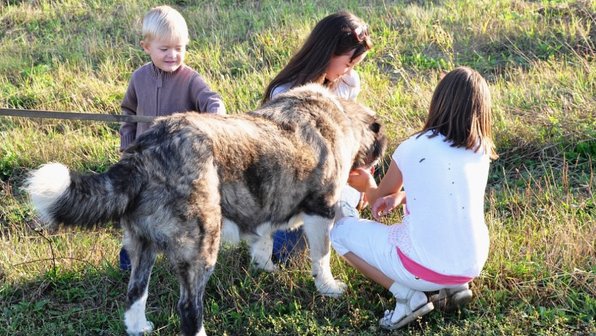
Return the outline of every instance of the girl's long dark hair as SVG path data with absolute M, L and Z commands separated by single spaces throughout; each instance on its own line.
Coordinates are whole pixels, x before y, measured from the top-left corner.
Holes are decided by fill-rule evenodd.
M 346 11 L 340 11 L 324 18 L 318 22 L 298 52 L 293 56 L 289 62 L 270 83 L 266 89 L 262 100 L 263 104 L 271 98 L 271 93 L 277 86 L 289 83 L 293 87 L 316 81 L 324 74 L 332 56 L 346 55 L 353 49 L 352 60 L 358 57 L 372 47 L 366 24 L 356 16 Z M 326 81 L 325 85 L 331 85 Z
M 451 141 L 453 147 L 462 147 L 476 151 L 482 148 L 493 159 L 497 158 L 491 130 L 492 124 L 491 97 L 488 85 L 483 77 L 476 71 L 467 67 L 458 67 L 447 74 L 439 83 L 434 91 L 430 105 L 428 117 L 420 135 L 430 130 L 434 133 L 431 137 L 435 136 L 439 133 L 445 136 L 447 141 Z

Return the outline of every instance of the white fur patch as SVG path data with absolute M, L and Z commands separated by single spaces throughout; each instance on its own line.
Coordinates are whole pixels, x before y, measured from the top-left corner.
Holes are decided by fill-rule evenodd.
M 125 323 L 128 335 L 140 335 L 151 332 L 153 329 L 153 324 L 149 321 L 147 321 L 145 314 L 145 310 L 148 293 L 146 288 L 143 294 L 135 303 L 134 302 L 131 306 L 125 313 Z
M 333 297 L 340 297 L 345 290 L 347 286 L 342 282 L 334 279 L 330 266 L 330 244 L 328 239 L 332 221 L 322 217 L 314 215 L 309 215 L 303 214 L 304 224 L 303 228 L 308 240 L 312 264 L 312 273 L 315 277 L 315 285 L 320 294 Z
M 273 229 L 270 223 L 266 222 L 257 227 L 257 235 L 253 235 L 252 238 L 257 238 L 252 243 L 250 247 L 252 263 L 258 268 L 267 271 L 272 272 L 277 270 L 277 267 L 273 263 L 271 259 L 273 246 L 272 233 Z
M 257 268 L 272 272 L 276 270 L 277 268 L 271 260 L 273 241 L 271 236 L 273 228 L 269 222 L 261 223 L 256 229 L 255 233 L 248 233 L 240 234 L 240 230 L 236 223 L 224 217 L 221 234 L 222 242 L 233 244 L 238 244 L 242 240 L 246 241 L 250 247 L 251 258 L 252 262 Z
M 287 224 L 287 227 L 283 227 L 283 229 L 297 229 L 297 228 L 302 226 L 303 224 L 303 220 L 302 213 L 300 213 L 290 218 Z
M 37 211 L 40 218 L 45 222 L 49 224 L 54 224 L 54 219 L 51 210 L 55 203 L 70 185 L 71 181 L 69 170 L 65 165 L 58 163 L 49 163 L 43 165 L 38 169 L 31 173 L 25 184 L 25 188 L 29 195 L 33 205 Z
M 223 221 L 223 225 L 221 233 L 221 238 L 222 242 L 225 242 L 233 244 L 238 244 L 240 241 L 240 232 L 238 227 L 236 223 L 224 217 Z

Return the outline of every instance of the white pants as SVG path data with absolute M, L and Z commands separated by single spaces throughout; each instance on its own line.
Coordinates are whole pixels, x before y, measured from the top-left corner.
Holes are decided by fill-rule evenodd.
M 388 238 L 389 230 L 389 226 L 373 221 L 350 217 L 346 217 L 335 223 L 330 235 L 332 245 L 336 252 L 342 256 L 349 252 L 353 253 L 397 283 L 402 286 L 419 291 L 434 291 L 444 288 L 445 286 L 430 282 L 417 278 L 405 269 L 401 262 L 397 253 L 396 246 L 390 243 Z

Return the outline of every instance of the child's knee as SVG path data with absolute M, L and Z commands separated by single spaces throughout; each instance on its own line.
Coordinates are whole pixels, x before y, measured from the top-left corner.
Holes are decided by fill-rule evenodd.
M 347 250 L 341 240 L 336 236 L 331 235 L 330 238 L 331 245 L 333 248 L 338 254 L 343 256 L 346 253 L 350 251 L 348 250 Z
M 349 239 L 348 235 L 351 231 L 350 228 L 353 223 L 357 223 L 358 219 L 351 217 L 345 217 L 336 222 L 331 230 L 330 235 L 330 240 L 331 244 L 336 251 L 341 255 L 342 255 L 348 252 L 347 248 L 345 246 L 344 242 Z

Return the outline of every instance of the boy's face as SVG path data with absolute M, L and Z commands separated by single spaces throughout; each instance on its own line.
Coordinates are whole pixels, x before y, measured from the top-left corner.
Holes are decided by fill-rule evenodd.
M 330 81 L 334 81 L 350 71 L 352 69 L 364 59 L 367 53 L 366 52 L 360 55 L 351 61 L 351 59 L 355 50 L 352 50 L 350 53 L 342 55 L 332 57 L 326 69 L 326 79 Z
M 167 41 L 159 38 L 154 39 L 145 41 L 146 40 L 141 41 L 141 45 L 146 53 L 150 56 L 153 63 L 160 69 L 166 72 L 174 72 L 183 64 L 186 50 L 186 44 L 183 44 L 178 41 Z

